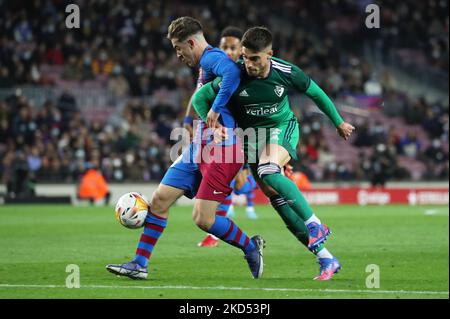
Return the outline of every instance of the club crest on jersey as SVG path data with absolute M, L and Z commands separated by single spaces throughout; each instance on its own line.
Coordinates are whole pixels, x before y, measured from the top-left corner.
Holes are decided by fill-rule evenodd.
M 283 95 L 284 91 L 284 87 L 282 86 L 275 86 L 275 87 L 274 91 L 277 96 L 280 97 Z

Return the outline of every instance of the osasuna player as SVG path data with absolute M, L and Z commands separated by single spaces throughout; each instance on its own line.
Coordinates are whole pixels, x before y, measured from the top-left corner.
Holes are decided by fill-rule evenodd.
M 253 219 L 257 218 L 257 217 L 253 204 L 253 194 L 256 184 L 253 177 L 249 172 L 248 167 L 243 167 L 236 176 L 230 185 L 234 193 L 246 195 L 247 201 L 247 217 Z M 243 33 L 241 29 L 234 26 L 228 26 L 221 33 L 219 48 L 227 54 L 229 58 L 236 62 L 241 57 L 241 40 Z M 223 216 L 233 217 L 234 215 L 232 203 L 232 193 L 217 207 L 216 215 Z M 220 240 L 212 234 L 208 234 L 202 241 L 198 243 L 198 247 L 216 247 Z M 193 113 L 192 113 L 191 100 L 187 108 L 184 122 L 185 128 L 192 132 Z M 203 70 L 200 68 L 197 87 L 201 87 L 203 84 Z
M 219 144 L 211 144 L 210 134 L 204 134 L 205 123 L 200 123 L 199 129 L 188 149 L 169 168 L 152 197 L 143 232 L 140 239 L 134 260 L 125 264 L 113 265 L 108 265 L 106 269 L 115 274 L 127 276 L 133 278 L 147 278 L 148 273 L 147 269 L 149 259 L 156 244 L 167 224 L 168 210 L 177 199 L 184 195 L 190 198 L 196 197 L 193 212 L 193 219 L 197 226 L 203 230 L 242 250 L 247 261 L 254 279 L 262 276 L 263 268 L 263 239 L 257 235 L 250 238 L 231 220 L 223 216 L 215 216 L 216 207 L 231 193 L 230 183 L 242 166 L 243 160 L 243 153 L 238 140 L 235 136 L 231 136 Z M 202 68 L 204 81 L 209 81 L 218 76 L 223 77 L 223 83 L 208 114 L 211 127 L 218 125 L 229 128 L 235 127 L 235 122 L 229 110 L 226 106 L 230 97 L 239 84 L 240 78 L 240 71 L 238 66 L 222 51 L 209 45 L 204 37 L 201 24 L 196 20 L 190 17 L 182 17 L 173 21 L 169 27 L 167 36 L 175 50 L 179 59 L 190 67 L 194 67 L 199 64 Z M 229 158 L 223 158 L 228 154 L 236 155 Z
M 297 66 L 277 58 L 273 57 L 271 32 L 265 27 L 255 27 L 246 31 L 242 40 L 243 61 L 240 85 L 230 100 L 229 106 L 241 129 L 254 128 L 255 139 L 246 140 L 244 147 L 246 155 L 259 186 L 263 189 L 268 185 L 276 191 L 270 198 L 273 205 L 281 206 L 284 210 L 277 210 L 289 228 L 294 234 L 303 230 L 302 225 L 295 223 L 293 213 L 303 221 L 308 231 L 307 248 L 317 255 L 321 273 L 314 279 L 319 280 L 329 280 L 341 267 L 339 261 L 324 247 L 324 243 L 331 232 L 314 213 L 297 187 L 291 180 L 282 174 L 281 169 L 291 158 L 297 159 L 296 149 L 299 141 L 299 130 L 298 121 L 291 109 L 287 95 L 292 91 L 305 94 L 314 101 L 317 105 L 329 118 L 335 126 L 339 135 L 347 140 L 355 127 L 343 121 L 332 102 L 321 88 Z M 193 98 L 193 106 L 203 119 L 221 84 L 220 78 L 202 87 Z M 265 189 L 266 194 L 271 190 Z

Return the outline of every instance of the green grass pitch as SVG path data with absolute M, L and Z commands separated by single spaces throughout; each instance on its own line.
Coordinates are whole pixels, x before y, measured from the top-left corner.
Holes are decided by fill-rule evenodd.
M 172 209 L 168 227 L 155 248 L 149 267 L 149 280 L 137 281 L 113 275 L 105 270 L 105 264 L 127 262 L 133 258 L 140 230 L 128 230 L 118 224 L 112 207 L 24 206 L 0 206 L 0 298 L 252 298 L 448 298 L 449 277 L 449 222 L 447 206 L 422 207 L 396 206 L 315 206 L 316 213 L 333 231 L 325 246 L 340 259 L 343 269 L 330 282 L 316 282 L 311 279 L 319 272 L 315 259 L 287 230 L 278 216 L 269 206 L 256 206 L 259 220 L 247 220 L 242 207 L 236 207 L 237 223 L 249 235 L 260 234 L 266 239 L 264 276 L 258 280 L 253 279 L 241 251 L 224 243 L 215 248 L 199 248 L 196 244 L 205 234 L 192 223 L 190 207 L 176 207 Z M 66 288 L 66 278 L 71 274 L 65 270 L 68 264 L 79 265 L 81 288 Z M 371 264 L 379 265 L 380 288 L 368 288 L 366 267 Z

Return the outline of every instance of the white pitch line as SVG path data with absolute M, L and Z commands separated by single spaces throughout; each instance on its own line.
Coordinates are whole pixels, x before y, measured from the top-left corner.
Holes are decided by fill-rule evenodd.
M 443 211 L 439 209 L 428 209 L 430 210 L 425 210 L 424 214 L 428 216 L 439 215 L 448 215 L 448 211 Z
M 257 287 L 253 288 L 249 287 L 228 287 L 222 286 L 210 287 L 188 286 L 119 286 L 97 285 L 81 285 L 80 288 L 99 289 L 175 289 L 198 290 L 254 290 L 267 291 L 300 292 L 336 293 L 359 293 L 382 294 L 411 294 L 434 295 L 448 295 L 449 291 L 418 291 L 396 290 L 355 290 L 333 289 L 318 289 L 284 288 L 263 288 Z M 15 284 L 0 284 L 0 288 L 67 288 L 63 285 L 37 285 Z

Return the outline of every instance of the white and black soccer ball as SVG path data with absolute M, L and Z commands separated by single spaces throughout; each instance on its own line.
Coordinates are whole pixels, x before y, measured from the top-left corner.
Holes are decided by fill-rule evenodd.
M 137 192 L 130 192 L 121 196 L 118 201 L 115 208 L 116 217 L 120 224 L 127 228 L 134 229 L 139 228 L 143 226 L 149 209 L 149 202 L 147 198 L 143 195 Z

